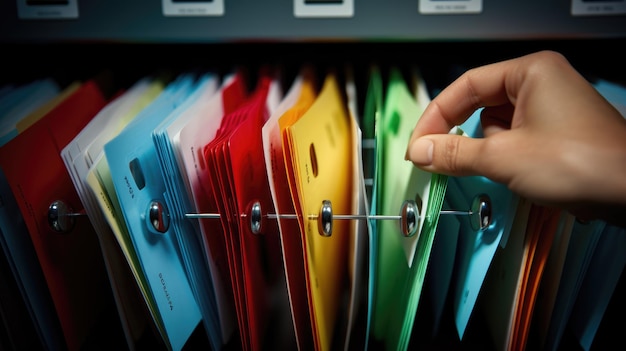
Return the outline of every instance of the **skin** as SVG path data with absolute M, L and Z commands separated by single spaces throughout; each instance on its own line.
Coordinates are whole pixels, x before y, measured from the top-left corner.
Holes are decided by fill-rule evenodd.
M 626 120 L 561 54 L 551 51 L 541 51 L 524 56 L 471 69 L 467 71 L 435 97 L 427 107 L 416 126 L 408 145 L 406 156 L 416 166 L 427 171 L 455 176 L 480 175 L 507 185 L 510 190 L 539 204 L 564 208 L 582 220 L 601 219 L 613 224 L 626 226 Z M 461 124 L 482 106 L 481 122 L 485 138 L 471 138 L 447 134 L 452 127 Z

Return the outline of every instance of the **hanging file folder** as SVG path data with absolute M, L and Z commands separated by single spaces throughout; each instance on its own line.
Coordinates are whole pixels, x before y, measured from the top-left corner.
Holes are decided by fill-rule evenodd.
M 132 97 L 128 109 L 120 110 L 120 115 L 113 119 L 112 123 L 101 131 L 98 138 L 94 139 L 89 146 L 89 164 L 84 180 L 90 197 L 95 200 L 96 206 L 100 209 L 94 209 L 93 213 L 88 212 L 91 217 L 98 218 L 107 223 L 108 227 L 116 238 L 130 268 L 151 317 L 151 323 L 147 319 L 146 323 L 152 327 L 156 335 L 156 343 L 165 347 L 167 343 L 167 336 L 155 301 L 130 236 L 115 190 L 110 171 L 104 152 L 104 145 L 114 137 L 148 105 L 152 106 L 153 101 L 164 89 L 165 81 L 156 80 L 147 87 L 136 96 Z M 86 211 L 90 211 L 88 206 Z
M 89 221 L 78 221 L 71 235 L 60 235 L 50 228 L 46 215 L 51 202 L 61 198 L 74 207 L 80 208 L 80 200 L 60 156 L 61 149 L 105 106 L 107 99 L 104 87 L 95 80 L 89 80 L 41 119 L 0 148 L 0 163 L 18 203 L 32 240 L 60 321 L 67 347 L 71 350 L 78 350 L 96 330 L 92 330 L 112 299 L 109 285 L 99 245 L 93 227 Z M 16 163 L 15 159 L 26 161 Z
M 180 105 L 185 102 L 198 86 L 193 74 L 183 74 L 169 84 L 156 101 L 157 105 L 151 104 L 137 116 L 116 136 L 104 145 L 104 153 L 125 223 L 161 315 L 166 334 L 166 345 L 174 350 L 181 350 L 201 319 L 199 308 L 191 290 L 172 228 L 162 233 L 156 232 L 148 214 L 151 202 L 155 200 L 163 200 L 164 187 L 155 150 L 150 135 L 156 126 Z
M 28 314 L 22 317 L 31 319 L 42 347 L 53 349 L 65 347 L 65 343 L 57 315 L 34 247 L 18 205 L 9 185 L 4 173 L 0 170 L 0 196 L 2 200 L 0 207 L 0 241 L 3 250 L 27 309 Z M 16 128 L 2 138 L 5 143 L 10 140 L 47 114 L 80 87 L 81 83 L 76 82 L 61 90 L 53 80 L 39 80 L 33 83 L 8 89 L 0 98 L 0 110 L 4 111 L 0 118 L 6 125 Z
M 347 273 L 348 259 L 352 250 L 349 246 L 352 226 L 345 222 L 333 223 L 332 236 L 328 237 L 321 236 L 317 221 L 308 219 L 308 215 L 318 213 L 324 200 L 329 200 L 333 205 L 333 210 L 339 213 L 355 213 L 356 209 L 352 194 L 355 172 L 353 168 L 354 146 L 356 135 L 355 122 L 349 114 L 337 78 L 331 71 L 324 80 L 319 94 L 313 103 L 304 114 L 290 125 L 286 126 L 283 132 L 283 149 L 291 193 L 302 236 L 309 303 L 314 339 L 315 349 L 326 350 L 331 348 L 338 322 L 344 312 L 340 303 L 346 298 L 346 287 L 349 283 Z
M 146 293 L 145 278 L 135 263 L 136 253 L 130 251 L 117 227 L 108 221 L 104 213 L 113 208 L 111 205 L 101 206 L 101 199 L 108 196 L 101 191 L 96 190 L 99 182 L 89 183 L 89 173 L 101 159 L 104 144 L 120 132 L 132 118 L 161 92 L 165 83 L 162 79 L 147 77 L 136 83 L 102 109 L 61 152 L 63 159 L 89 219 L 92 223 L 99 239 L 114 295 L 116 299 L 119 313 L 125 330 L 128 344 L 132 348 L 141 340 L 147 340 L 147 335 L 154 329 L 158 329 L 153 321 L 158 319 L 151 296 Z
M 264 161 L 261 128 L 282 97 L 282 91 L 270 72 L 260 75 L 253 93 L 236 109 L 223 117 L 221 125 L 214 140 L 204 148 L 204 156 L 208 169 L 213 169 L 210 179 L 212 192 L 216 197 L 226 245 L 229 251 L 229 262 L 235 295 L 237 312 L 243 349 L 257 349 L 268 347 L 269 343 L 274 341 L 270 336 L 279 332 L 267 328 L 269 322 L 275 324 L 280 313 L 288 313 L 287 295 L 282 276 L 282 267 L 279 236 L 276 223 L 272 221 L 263 222 L 259 235 L 250 227 L 250 220 L 241 214 L 249 213 L 251 204 L 256 201 L 267 211 L 274 212 Z M 271 300 L 271 295 L 284 296 L 276 301 Z
M 481 230 L 475 229 L 468 218 L 459 219 L 461 224 L 455 265 L 456 277 L 454 283 L 456 288 L 453 292 L 453 307 L 455 315 L 455 322 L 459 338 L 462 339 L 486 275 L 497 248 L 506 246 L 517 204 L 517 196 L 510 191 L 504 184 L 497 183 L 481 176 L 467 176 L 465 177 L 451 177 L 449 182 L 455 184 L 450 187 L 455 190 L 450 192 L 450 204 L 456 208 L 469 208 L 476 194 L 486 194 L 490 197 L 494 211 L 492 215 L 492 222 L 488 227 Z M 482 137 L 482 130 L 480 126 L 480 109 L 467 119 L 459 128 L 468 136 L 477 138 Z
M 173 228 L 193 292 L 202 314 L 204 326 L 212 346 L 215 350 L 221 348 L 224 343 L 220 329 L 215 292 L 206 261 L 205 253 L 197 222 L 188 221 L 183 215 L 191 210 L 187 204 L 186 191 L 179 169 L 177 158 L 178 133 L 190 119 L 203 112 L 200 108 L 216 94 L 218 83 L 218 77 L 213 74 L 207 74 L 199 78 L 198 88 L 183 104 L 179 106 L 152 132 L 152 136 L 164 184 L 164 203 L 169 219 L 169 225 Z
M 377 140 L 376 151 L 381 171 L 375 181 L 376 186 L 380 186 L 375 196 L 381 195 L 377 200 L 377 213 L 390 215 L 400 213 L 401 200 L 414 200 L 420 207 L 419 220 L 416 234 L 411 237 L 403 236 L 396 223 L 386 221 L 377 224 L 375 237 L 378 257 L 376 262 L 371 338 L 373 345 L 381 344 L 384 348 L 401 350 L 407 348 L 422 288 L 423 281 L 437 224 L 447 185 L 447 177 L 419 170 L 410 163 L 404 160 L 404 154 L 411 132 L 428 101 L 418 101 L 418 97 L 425 96 L 418 91 L 425 89 L 423 82 L 417 74 L 412 75 L 414 90 L 410 90 L 399 69 L 391 69 L 387 87 L 383 113 L 376 128 L 376 133 L 383 133 Z
M 187 189 L 187 193 L 190 198 L 189 203 L 189 213 L 219 213 L 211 188 L 209 175 L 210 169 L 205 164 L 202 149 L 213 140 L 221 123 L 223 116 L 231 112 L 244 101 L 247 93 L 244 78 L 239 74 L 229 74 L 223 79 L 217 92 L 206 102 L 206 106 L 202 108 L 203 112 L 194 117 L 180 132 L 179 140 L 180 160 L 180 170 Z M 204 252 L 210 271 L 217 304 L 221 335 L 224 342 L 239 336 L 236 332 L 237 324 L 233 287 L 231 283 L 231 278 L 223 231 L 220 223 L 214 219 L 198 219 L 196 222 L 199 226 Z
M 306 112 L 315 99 L 317 87 L 312 68 L 307 66 L 299 72 L 281 103 L 267 121 L 262 128 L 264 155 L 274 208 L 277 214 L 293 214 L 295 210 L 292 200 L 283 156 L 282 133 L 281 123 L 286 126 L 291 124 Z M 277 223 L 280 234 L 282 254 L 286 281 L 288 289 L 290 306 L 297 345 L 300 350 L 309 350 L 313 348 L 313 337 L 307 296 L 305 262 L 303 256 L 303 246 L 297 221 L 291 219 L 279 218 Z

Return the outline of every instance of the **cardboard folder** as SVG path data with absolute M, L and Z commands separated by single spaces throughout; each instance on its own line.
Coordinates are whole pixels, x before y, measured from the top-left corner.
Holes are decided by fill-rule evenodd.
M 57 233 L 48 225 L 47 211 L 53 201 L 62 200 L 78 211 L 83 207 L 60 155 L 62 149 L 107 103 L 108 93 L 95 79 L 84 82 L 81 87 L 33 125 L 0 148 L 0 163 L 13 192 L 25 221 L 40 263 L 62 327 L 67 347 L 71 350 L 80 349 L 94 331 L 94 327 L 112 300 L 111 291 L 97 238 L 89 219 L 78 220 L 70 233 L 63 234 Z

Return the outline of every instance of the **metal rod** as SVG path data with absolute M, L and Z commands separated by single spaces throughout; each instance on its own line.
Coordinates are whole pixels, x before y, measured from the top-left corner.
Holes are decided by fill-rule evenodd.
M 398 220 L 401 224 L 403 235 L 410 236 L 415 233 L 420 217 L 420 210 L 414 201 L 406 201 L 402 204 L 400 214 L 396 215 L 343 214 L 333 214 L 331 201 L 324 200 L 318 214 L 307 214 L 306 219 L 317 220 L 320 232 L 323 236 L 330 236 L 332 232 L 332 221 L 337 220 L 356 220 L 360 219 L 377 220 Z M 440 210 L 439 215 L 463 215 L 470 216 L 470 223 L 475 230 L 487 228 L 491 223 L 491 210 L 490 198 L 486 195 L 482 194 L 475 197 L 470 210 L 466 211 L 456 210 Z M 87 215 L 84 211 L 75 212 L 62 201 L 55 201 L 49 206 L 48 219 L 51 228 L 58 232 L 67 232 L 74 226 L 74 217 Z M 260 203 L 257 201 L 252 203 L 249 213 L 241 213 L 240 218 L 249 218 L 252 233 L 262 233 L 263 219 L 297 219 L 305 217 L 294 214 L 283 214 L 271 213 L 263 214 Z M 170 218 L 168 209 L 163 202 L 154 201 L 149 204 L 147 216 L 151 225 L 156 232 L 163 233 L 168 230 Z M 221 219 L 221 213 L 186 213 L 184 218 L 211 219 Z

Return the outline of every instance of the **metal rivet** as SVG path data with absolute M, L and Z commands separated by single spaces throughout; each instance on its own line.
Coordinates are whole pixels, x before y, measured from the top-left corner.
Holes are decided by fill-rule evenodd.
M 48 221 L 50 228 L 56 232 L 61 233 L 65 233 L 70 231 L 74 227 L 75 223 L 75 219 L 72 211 L 70 207 L 66 205 L 63 201 L 59 200 L 52 202 L 48 209 Z
M 250 210 L 250 229 L 253 234 L 257 234 L 261 233 L 262 227 L 262 218 L 263 218 L 261 206 L 259 202 L 257 201 L 256 201 L 252 203 Z
M 417 227 L 419 215 L 419 210 L 418 206 L 415 201 L 408 200 L 403 203 L 401 208 L 400 215 L 400 222 L 401 230 L 402 234 L 406 237 L 412 237 L 417 231 Z
M 475 197 L 472 204 L 471 210 L 470 221 L 471 227 L 475 230 L 483 230 L 487 228 L 491 224 L 492 220 L 492 208 L 490 199 L 486 194 L 482 194 Z
M 330 200 L 323 200 L 318 218 L 318 230 L 323 236 L 328 237 L 332 236 L 333 219 L 332 206 Z
M 158 233 L 164 233 L 168 230 L 170 222 L 170 218 L 169 213 L 165 205 L 158 201 L 154 200 L 150 204 L 148 208 L 148 216 L 147 218 L 150 224 L 148 225 Z

